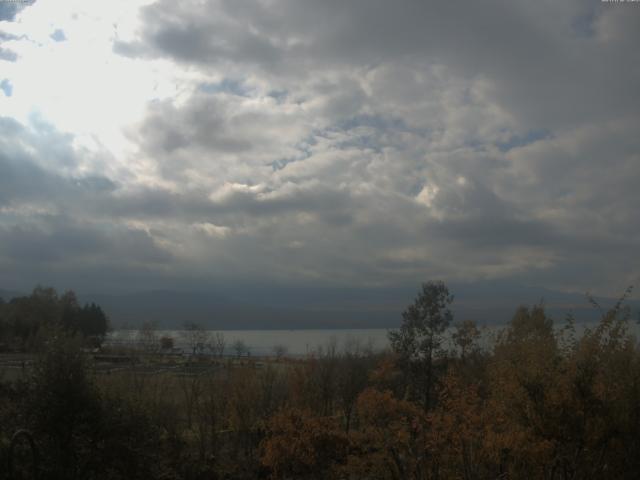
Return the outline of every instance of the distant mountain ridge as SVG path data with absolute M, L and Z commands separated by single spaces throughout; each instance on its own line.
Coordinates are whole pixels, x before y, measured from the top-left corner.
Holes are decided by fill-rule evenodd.
M 94 301 L 103 307 L 115 325 L 128 324 L 133 327 L 145 320 L 154 320 L 166 328 L 178 328 L 188 321 L 198 323 L 213 329 L 304 329 L 367 328 L 397 328 L 401 322 L 401 313 L 413 300 L 418 289 L 388 289 L 318 290 L 292 289 L 255 294 L 249 291 L 242 296 L 235 294 L 196 292 L 155 291 L 115 296 L 103 295 L 80 296 L 84 301 Z M 455 296 L 453 307 L 455 320 L 473 319 L 480 324 L 503 324 L 509 321 L 518 306 L 543 303 L 549 315 L 556 320 L 562 320 L 571 312 L 578 322 L 595 320 L 601 315 L 587 300 L 585 295 L 522 287 L 516 287 L 506 291 L 498 291 L 453 286 L 451 290 Z M 613 306 L 617 298 L 597 298 L 604 310 Z M 640 307 L 640 301 L 632 300 L 628 302 L 636 317 Z
M 25 293 L 16 291 L 4 290 L 0 289 L 0 298 L 7 302 L 12 298 L 24 295 L 24 294 Z
M 387 312 L 377 311 L 338 309 L 317 310 L 312 307 L 296 306 L 277 306 L 238 299 L 217 294 L 161 291 L 153 291 L 136 294 L 118 295 L 82 295 L 83 301 L 94 301 L 103 307 L 114 325 L 136 326 L 146 320 L 157 321 L 160 326 L 167 328 L 179 328 L 186 322 L 195 322 L 213 329 L 297 329 L 320 328 L 383 328 L 391 326 Z
M 418 288 L 354 288 L 350 289 L 328 288 L 255 288 L 238 289 L 228 288 L 209 292 L 195 292 L 168 290 L 158 290 L 119 294 L 77 294 L 81 303 L 94 302 L 103 308 L 115 328 L 129 327 L 136 328 L 146 320 L 156 321 L 160 328 L 174 329 L 183 326 L 185 322 L 195 322 L 211 329 L 333 329 L 346 328 L 396 328 L 401 324 L 401 312 L 413 301 Z M 449 286 L 455 297 L 453 305 L 454 321 L 470 319 L 482 324 L 503 324 L 509 321 L 518 306 L 538 304 L 542 300 L 549 315 L 556 320 L 561 320 L 571 312 L 578 322 L 596 320 L 601 313 L 590 305 L 584 294 L 566 293 L 526 286 L 481 283 Z M 24 294 L 0 289 L 0 297 L 6 301 Z M 604 309 L 610 308 L 617 299 L 611 298 L 597 298 Z M 640 308 L 640 301 L 632 299 L 629 303 L 636 319 Z

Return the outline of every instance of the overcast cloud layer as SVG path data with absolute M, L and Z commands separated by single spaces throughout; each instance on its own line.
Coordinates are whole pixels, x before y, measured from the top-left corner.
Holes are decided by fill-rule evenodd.
M 41 0 L 19 11 L 12 3 L 0 4 L 0 284 L 5 288 L 28 288 L 39 282 L 85 289 L 132 290 L 239 283 L 341 286 L 398 286 L 438 278 L 456 282 L 495 279 L 564 290 L 616 294 L 639 280 L 640 214 L 640 3 L 602 3 L 598 1 L 451 1 L 313 0 L 105 2 Z

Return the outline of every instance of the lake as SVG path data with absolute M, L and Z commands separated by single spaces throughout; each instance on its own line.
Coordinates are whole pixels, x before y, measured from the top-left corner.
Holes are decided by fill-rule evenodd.
M 226 344 L 225 355 L 231 355 L 235 353 L 232 346 L 237 341 L 242 341 L 252 356 L 260 356 L 273 355 L 276 346 L 284 347 L 287 356 L 304 356 L 317 351 L 321 348 L 325 349 L 332 344 L 336 346 L 337 352 L 343 352 L 349 345 L 352 349 L 355 343 L 363 348 L 370 348 L 373 352 L 385 350 L 389 345 L 387 334 L 389 329 L 302 329 L 298 330 L 231 330 L 209 331 L 211 338 L 218 332 L 223 334 Z M 137 344 L 138 330 L 116 330 L 108 334 L 105 344 Z M 159 330 L 154 332 L 158 339 L 163 336 L 171 336 L 174 340 L 174 346 L 188 352 L 190 348 L 185 338 L 185 330 Z M 505 325 L 491 325 L 481 328 L 482 334 L 480 344 L 485 347 L 492 345 L 496 335 Z M 590 322 L 576 323 L 575 327 L 577 336 L 581 336 L 585 328 L 594 328 L 598 322 Z M 640 327 L 636 321 L 629 323 L 629 332 L 640 338 Z M 444 348 L 453 348 L 450 339 L 452 329 L 445 333 Z M 561 330 L 565 322 L 557 322 L 555 326 L 556 330 Z
M 225 330 L 208 332 L 213 336 L 218 332 L 223 334 L 226 342 L 225 356 L 234 354 L 232 347 L 233 343 L 239 340 L 245 344 L 252 356 L 273 355 L 276 346 L 284 347 L 288 356 L 303 356 L 335 343 L 338 352 L 344 351 L 345 347 L 356 343 L 363 347 L 369 347 L 374 351 L 380 351 L 388 347 L 387 329 L 319 329 L 317 330 Z M 105 343 L 108 344 L 133 343 L 137 341 L 139 331 L 131 330 L 116 330 L 109 334 Z M 185 339 L 185 331 L 179 330 L 159 330 L 154 333 L 158 338 L 165 336 L 173 337 L 175 347 L 182 348 L 185 352 L 190 350 Z

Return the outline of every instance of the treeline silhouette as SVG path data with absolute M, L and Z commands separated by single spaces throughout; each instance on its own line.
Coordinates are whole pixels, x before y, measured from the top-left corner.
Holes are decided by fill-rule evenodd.
M 99 305 L 92 303 L 81 306 L 74 292 L 70 290 L 59 296 L 55 289 L 37 286 L 29 296 L 14 297 L 7 303 L 0 297 L 0 346 L 3 350 L 32 351 L 41 340 L 50 334 L 51 329 L 59 329 L 66 335 L 79 335 L 83 337 L 88 345 L 99 346 L 105 338 L 109 327 L 107 317 Z
M 46 342 L 32 342 L 38 353 L 31 368 L 18 378 L 0 382 L 0 462 L 6 466 L 11 433 L 28 427 L 37 446 L 39 476 L 44 479 L 374 479 L 636 479 L 640 470 L 640 349 L 630 330 L 630 313 L 622 298 L 611 310 L 603 311 L 600 322 L 578 335 L 572 317 L 555 326 L 541 305 L 518 308 L 509 324 L 492 336 L 471 322 L 455 322 L 449 308 L 454 298 L 442 282 L 423 283 L 414 303 L 404 311 L 401 329 L 390 333 L 391 350 L 379 354 L 354 339 L 339 349 L 335 342 L 321 347 L 306 358 L 238 359 L 193 354 L 163 370 L 169 360 L 156 353 L 123 367 L 100 371 L 85 348 L 86 333 L 62 321 L 62 297 L 48 303 L 57 314 L 35 308 L 50 325 Z M 15 462 L 17 475 L 29 471 L 29 457 Z

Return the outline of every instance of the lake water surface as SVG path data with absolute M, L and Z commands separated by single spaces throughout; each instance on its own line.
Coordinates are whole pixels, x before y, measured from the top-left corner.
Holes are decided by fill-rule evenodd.
M 215 333 L 221 333 L 224 337 L 226 345 L 224 355 L 234 355 L 233 343 L 242 340 L 251 356 L 274 355 L 276 347 L 282 347 L 288 356 L 303 356 L 316 352 L 321 348 L 326 349 L 334 345 L 337 352 L 342 352 L 347 348 L 368 348 L 375 352 L 384 350 L 389 347 L 388 335 L 389 329 L 323 329 L 311 330 L 302 329 L 298 330 L 231 330 L 209 331 L 210 342 L 215 342 Z M 117 330 L 109 333 L 105 344 L 137 344 L 139 337 L 138 330 Z M 187 352 L 190 350 L 185 330 L 159 330 L 153 333 L 158 339 L 163 336 L 173 337 L 175 347 Z M 480 342 L 481 346 L 490 347 L 498 333 L 504 326 L 493 325 L 481 327 L 482 335 Z M 575 324 L 576 335 L 580 337 L 586 328 L 595 328 L 598 322 L 587 322 Z M 629 323 L 629 332 L 640 338 L 640 327 L 636 321 Z M 454 347 L 450 341 L 452 329 L 444 334 L 443 347 L 447 349 Z M 558 331 L 566 324 L 559 321 L 555 326 Z
M 233 355 L 233 343 L 239 340 L 245 344 L 252 356 L 273 355 L 277 345 L 283 347 L 288 355 L 297 356 L 304 356 L 321 348 L 325 349 L 334 343 L 339 352 L 350 346 L 357 344 L 362 348 L 368 347 L 375 351 L 380 351 L 388 347 L 387 329 L 320 329 L 316 330 L 227 330 L 219 331 L 224 337 L 226 345 L 225 355 Z M 110 333 L 106 343 L 135 343 L 138 337 L 138 332 L 133 330 L 117 330 Z M 160 330 L 154 333 L 159 338 L 163 336 L 173 337 L 175 346 L 188 352 L 185 330 Z M 210 331 L 211 336 L 218 332 Z

